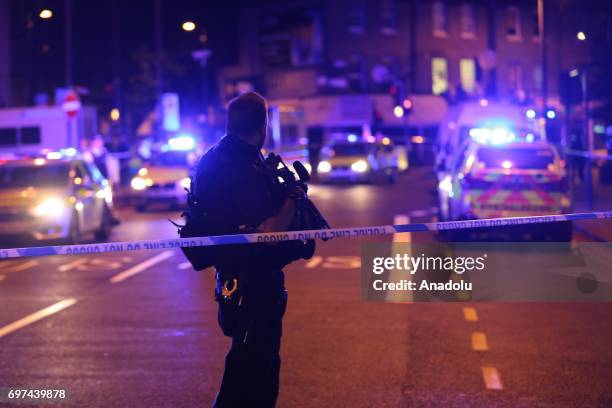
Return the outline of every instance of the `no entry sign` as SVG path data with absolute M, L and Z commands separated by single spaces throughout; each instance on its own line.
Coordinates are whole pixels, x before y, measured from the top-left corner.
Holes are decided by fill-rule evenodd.
M 62 104 L 62 110 L 69 116 L 67 117 L 73 118 L 77 115 L 81 108 L 81 102 L 79 97 L 77 93 L 73 91 L 69 91 L 66 96 Z

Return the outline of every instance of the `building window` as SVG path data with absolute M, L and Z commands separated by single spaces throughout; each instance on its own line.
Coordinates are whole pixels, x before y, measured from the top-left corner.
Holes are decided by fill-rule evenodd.
M 350 0 L 348 12 L 348 31 L 351 33 L 362 33 L 365 31 L 366 5 L 365 0 Z
M 541 90 L 542 86 L 543 78 L 542 70 L 541 66 L 536 66 L 533 71 L 533 77 L 534 85 L 536 90 Z
M 532 13 L 532 36 L 534 40 L 539 40 L 539 26 L 538 15 L 537 10 L 533 10 Z
M 464 58 L 460 60 L 460 79 L 461 87 L 465 93 L 469 94 L 474 92 L 476 88 L 476 63 L 474 59 L 470 58 Z
M 522 66 L 518 63 L 510 63 L 508 69 L 508 86 L 511 91 L 515 93 L 523 90 L 523 71 Z
M 381 32 L 384 34 L 397 34 L 396 9 L 396 0 L 382 0 L 380 4 L 381 6 Z
M 511 6 L 506 9 L 506 36 L 509 41 L 518 41 L 522 40 L 520 13 L 519 9 L 515 6 Z
M 464 2 L 461 6 L 461 38 L 475 38 L 476 31 L 475 26 L 475 16 L 474 5 L 468 2 Z
M 448 89 L 448 64 L 445 58 L 436 57 L 431 59 L 432 85 L 432 94 L 437 95 L 444 94 Z
M 446 2 L 442 1 L 434 1 L 432 4 L 432 32 L 434 36 L 439 37 L 446 37 L 448 33 L 448 11 Z
M 3 146 L 10 146 L 14 147 L 17 146 L 17 128 L 0 128 L 0 145 Z
M 41 142 L 40 127 L 25 127 L 21 129 L 21 144 L 40 144 Z

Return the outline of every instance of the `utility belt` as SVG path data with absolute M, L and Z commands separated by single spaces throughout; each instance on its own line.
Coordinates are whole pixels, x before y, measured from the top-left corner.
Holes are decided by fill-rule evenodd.
M 247 287 L 247 280 L 245 276 L 233 274 L 227 274 L 216 271 L 216 279 L 215 300 L 219 303 L 218 322 L 224 334 L 229 337 L 241 337 L 246 344 L 248 338 L 248 334 L 255 321 L 267 317 L 256 314 L 263 314 L 270 313 L 279 315 L 277 316 L 266 316 L 270 318 L 282 318 L 286 307 L 287 295 L 282 279 L 280 286 L 273 288 L 268 287 L 265 293 L 259 293 Z

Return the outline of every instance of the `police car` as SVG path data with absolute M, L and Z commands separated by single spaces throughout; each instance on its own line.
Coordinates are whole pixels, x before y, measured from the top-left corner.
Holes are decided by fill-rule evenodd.
M 548 215 L 566 213 L 572 211 L 565 166 L 554 146 L 546 141 L 540 140 L 530 131 L 515 131 L 503 128 L 472 128 L 469 133 L 470 138 L 461 145 L 448 172 L 440 174 L 438 189 L 441 220 L 448 221 L 505 217 Z M 535 240 L 570 241 L 572 236 L 571 223 L 538 224 L 537 228 L 517 226 L 510 228 L 474 231 L 490 234 L 510 230 L 528 234 Z
M 153 204 L 165 204 L 173 208 L 184 207 L 186 203 L 186 193 L 185 189 L 190 187 L 190 175 L 189 170 L 196 160 L 198 153 L 195 140 L 190 136 L 178 136 L 168 140 L 158 151 L 154 153 L 150 161 L 143 167 L 138 170 L 138 174 L 131 179 L 131 199 L 139 211 L 145 211 Z
M 343 181 L 354 182 L 395 182 L 401 167 L 406 168 L 407 164 L 403 166 L 401 162 L 405 162 L 405 156 L 400 158 L 391 140 L 385 137 L 379 141 L 373 138 L 359 138 L 352 134 L 343 139 L 334 141 L 322 151 L 322 161 L 318 163 L 317 172 L 319 179 L 323 182 Z
M 79 242 L 86 234 L 93 233 L 97 239 L 104 240 L 108 238 L 113 224 L 112 208 L 113 200 L 111 188 L 109 184 L 92 161 L 83 159 L 72 147 L 59 152 L 55 151 L 35 156 L 18 156 L 0 157 L 0 239 L 26 238 L 38 241 L 53 240 L 61 240 L 73 243 Z

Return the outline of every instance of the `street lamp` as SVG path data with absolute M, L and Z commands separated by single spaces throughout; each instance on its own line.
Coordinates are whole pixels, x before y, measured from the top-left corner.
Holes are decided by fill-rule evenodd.
M 110 116 L 111 120 L 115 122 L 119 120 L 120 118 L 120 113 L 119 109 L 115 108 L 113 108 L 110 112 Z
M 584 32 L 581 31 L 577 33 L 576 37 L 579 41 L 583 41 L 586 40 L 586 36 Z
M 396 105 L 393 110 L 394 115 L 398 118 L 400 118 L 404 116 L 404 109 L 402 106 L 398 105 Z
M 190 21 L 185 21 L 182 25 L 182 29 L 185 31 L 190 32 L 194 31 L 196 27 L 196 25 L 194 22 Z
M 42 19 L 48 19 L 52 18 L 53 14 L 53 12 L 49 9 L 44 9 L 40 11 L 39 16 Z

